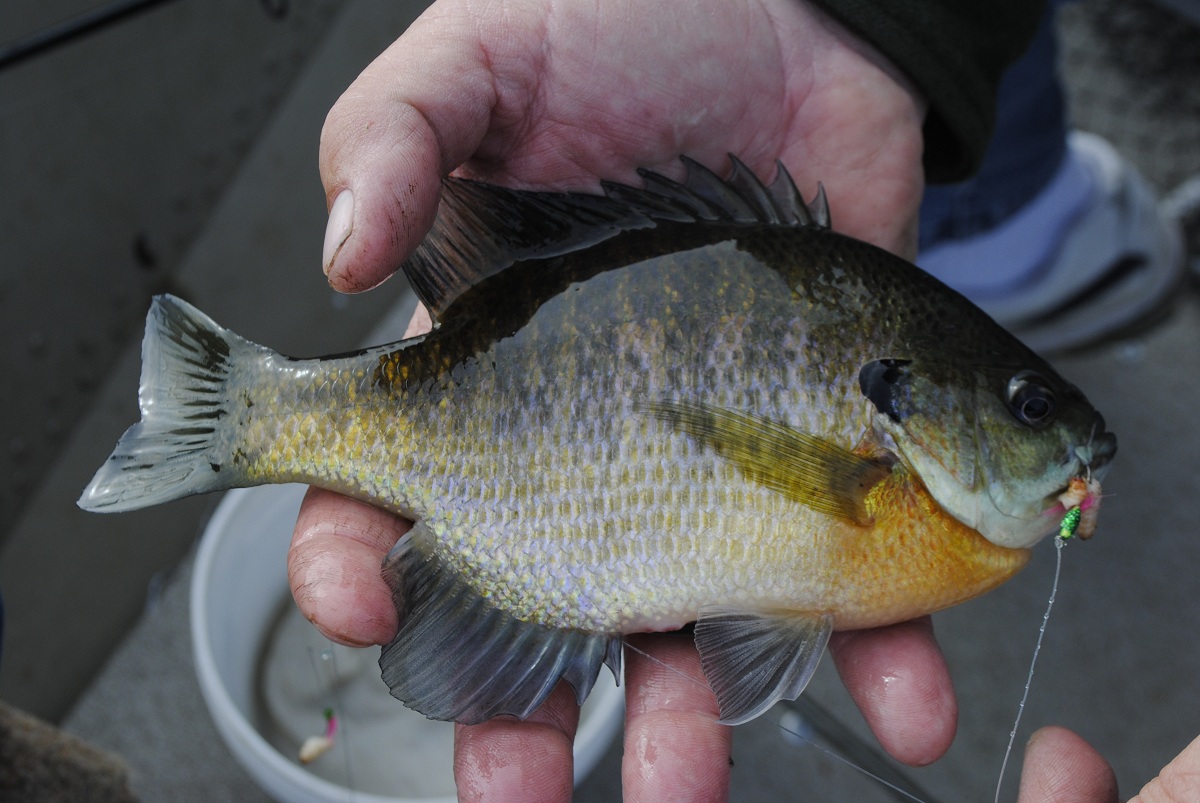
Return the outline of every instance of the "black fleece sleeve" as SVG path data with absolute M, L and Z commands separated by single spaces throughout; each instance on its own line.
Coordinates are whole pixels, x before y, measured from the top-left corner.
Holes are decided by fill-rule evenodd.
M 1044 6 L 1043 0 L 1000 0 L 986 3 L 975 0 L 814 0 L 817 5 L 884 53 L 925 93 L 930 105 L 925 127 L 924 160 L 927 180 L 934 183 L 964 179 L 977 170 L 994 126 L 996 91 L 1002 71 L 1024 51 L 1036 28 Z

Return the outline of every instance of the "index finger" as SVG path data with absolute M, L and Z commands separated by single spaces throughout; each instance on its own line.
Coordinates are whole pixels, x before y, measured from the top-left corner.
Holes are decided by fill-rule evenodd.
M 379 508 L 319 488 L 309 488 L 301 507 L 288 557 L 288 575 L 293 595 L 300 610 L 326 637 L 340 644 L 357 647 L 388 643 L 394 636 L 398 626 L 398 618 L 389 589 L 381 574 L 380 567 L 384 556 L 411 524 Z

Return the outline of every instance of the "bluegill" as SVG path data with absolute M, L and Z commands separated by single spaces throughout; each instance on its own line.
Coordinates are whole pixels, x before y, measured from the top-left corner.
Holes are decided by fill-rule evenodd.
M 292 359 L 233 335 L 178 298 L 156 298 L 143 346 L 142 419 L 123 436 L 78 503 L 87 510 L 121 511 L 230 487 L 301 481 L 360 498 L 417 522 L 383 563 L 403 625 L 380 659 L 392 695 L 431 718 L 473 723 L 504 713 L 525 717 L 565 678 L 582 702 L 605 662 L 619 678 L 623 634 L 676 629 L 692 621 L 702 665 L 726 723 L 746 722 L 780 699 L 796 699 L 817 665 L 831 631 L 895 623 L 956 604 L 999 585 L 1025 566 L 1032 545 L 1058 528 L 1064 491 L 1073 477 L 1101 477 L 1115 452 L 1116 440 L 1081 392 L 965 299 L 900 258 L 832 231 L 823 196 L 808 205 L 784 170 L 767 186 L 736 160 L 727 180 L 688 160 L 683 184 L 644 171 L 644 188 L 604 183 L 604 195 L 525 192 L 447 178 L 435 228 L 403 269 L 437 323 L 426 335 L 329 359 Z

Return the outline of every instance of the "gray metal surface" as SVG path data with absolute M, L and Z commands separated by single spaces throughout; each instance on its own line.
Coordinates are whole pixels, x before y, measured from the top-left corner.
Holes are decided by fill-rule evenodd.
M 0 73 L 0 156 L 6 188 L 1 195 L 0 329 L 8 384 L 0 417 L 0 461 L 11 461 L 1 475 L 8 501 L 0 545 L 0 583 L 7 605 L 4 661 L 0 668 L 0 697 L 51 720 L 60 718 L 140 613 L 152 578 L 174 567 L 197 535 L 213 500 L 194 499 L 127 517 L 91 517 L 73 508 L 79 489 L 125 427 L 136 419 L 137 351 L 149 293 L 170 288 L 252 337 L 297 355 L 353 346 L 394 298 L 396 287 L 351 300 L 331 292 L 319 271 L 325 204 L 316 168 L 317 142 L 325 112 L 354 77 L 412 18 L 412 7 L 374 2 L 375 27 L 360 26 L 331 49 L 325 45 L 338 3 L 295 4 L 296 19 L 266 17 L 257 2 L 181 3 L 169 5 L 81 42 Z
M 298 71 L 321 38 L 338 4 L 335 0 L 293 3 L 282 18 L 271 14 L 258 1 L 216 0 L 203 3 L 177 2 L 161 6 L 0 71 L 0 170 L 5 190 L 0 195 L 0 265 L 0 345 L 6 375 L 19 378 L 20 390 L 6 393 L 0 429 L 0 534 L 8 530 L 91 401 L 123 346 L 138 332 L 149 295 L 168 287 L 182 257 L 204 225 L 222 192 Z M 98 4 L 76 0 L 49 3 L 11 2 L 0 4 L 0 42 L 19 38 Z

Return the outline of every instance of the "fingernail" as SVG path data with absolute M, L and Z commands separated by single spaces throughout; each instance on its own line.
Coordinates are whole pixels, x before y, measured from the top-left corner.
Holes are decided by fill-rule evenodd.
M 351 190 L 345 189 L 340 192 L 336 198 L 330 211 L 324 241 L 322 263 L 324 273 L 328 276 L 333 262 L 345 242 L 353 230 L 354 199 Z

